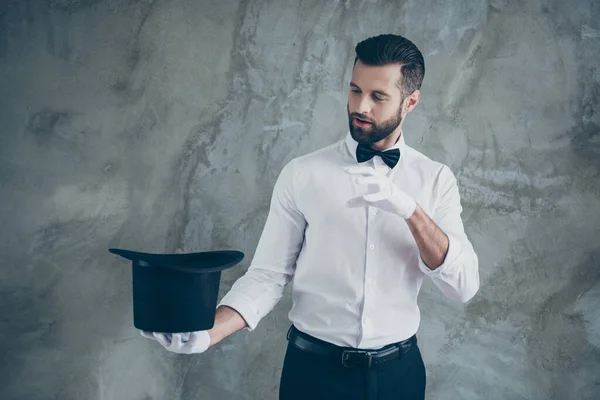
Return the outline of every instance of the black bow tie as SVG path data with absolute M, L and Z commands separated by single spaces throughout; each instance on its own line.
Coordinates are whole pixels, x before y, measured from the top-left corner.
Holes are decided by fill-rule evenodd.
M 360 163 L 367 161 L 374 157 L 375 155 L 379 155 L 382 159 L 390 168 L 394 168 L 394 167 L 398 162 L 400 158 L 400 152 L 397 148 L 389 150 L 384 151 L 380 151 L 373 149 L 370 145 L 364 144 L 359 143 L 357 147 L 356 152 L 357 161 Z

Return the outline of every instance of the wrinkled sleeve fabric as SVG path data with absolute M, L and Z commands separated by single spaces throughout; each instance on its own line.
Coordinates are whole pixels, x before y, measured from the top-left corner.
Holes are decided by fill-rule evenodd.
M 218 304 L 231 307 L 241 314 L 248 326 L 244 329 L 250 331 L 254 330 L 261 319 L 268 314 L 282 297 L 285 287 L 291 280 L 295 271 L 296 261 L 303 244 L 306 224 L 305 218 L 296 205 L 295 188 L 296 181 L 294 177 L 296 166 L 295 158 L 285 165 L 277 178 L 271 198 L 269 213 L 253 258 L 248 271 L 233 284 L 231 289 Z
M 439 199 L 433 213 L 432 219 L 449 238 L 449 246 L 447 254 L 442 264 L 434 270 L 430 269 L 419 255 L 418 262 L 420 270 L 432 279 L 434 283 L 446 297 L 465 303 L 475 295 L 479 288 L 479 274 L 478 257 L 472 245 L 465 232 L 461 217 L 462 209 L 456 178 L 446 165 L 439 172 L 436 192 Z

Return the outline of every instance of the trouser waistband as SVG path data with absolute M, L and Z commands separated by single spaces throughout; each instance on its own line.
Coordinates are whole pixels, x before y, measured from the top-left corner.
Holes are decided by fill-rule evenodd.
M 365 349 L 356 349 L 345 347 L 341 347 L 334 344 L 323 341 L 298 330 L 293 324 L 288 331 L 287 339 L 298 349 L 314 354 L 339 360 L 342 365 L 346 367 L 359 367 L 364 366 L 369 367 L 386 363 L 401 357 L 417 346 L 417 341 L 416 334 L 405 340 L 385 346 L 383 348 L 375 350 Z

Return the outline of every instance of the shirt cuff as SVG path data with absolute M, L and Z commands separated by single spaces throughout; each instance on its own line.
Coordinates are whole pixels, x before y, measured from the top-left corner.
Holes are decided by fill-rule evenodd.
M 418 261 L 418 265 L 420 269 L 424 274 L 433 278 L 437 277 L 444 273 L 451 273 L 455 268 L 456 262 L 460 256 L 462 252 L 462 246 L 460 241 L 451 235 L 446 235 L 448 236 L 449 244 L 448 250 L 445 258 L 442 264 L 437 268 L 433 270 L 428 267 L 422 259 L 419 253 Z
M 246 297 L 244 295 L 228 293 L 220 302 L 217 307 L 222 305 L 227 306 L 237 311 L 243 318 L 246 322 L 248 326 L 243 328 L 242 330 L 253 331 L 256 327 L 261 318 L 255 304 Z

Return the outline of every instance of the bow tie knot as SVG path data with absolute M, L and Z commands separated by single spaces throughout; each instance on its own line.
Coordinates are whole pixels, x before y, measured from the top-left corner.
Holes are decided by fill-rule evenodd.
M 356 152 L 357 161 L 360 163 L 367 161 L 374 157 L 375 155 L 379 155 L 386 165 L 392 168 L 397 164 L 400 158 L 400 152 L 397 148 L 384 151 L 380 151 L 373 149 L 370 145 L 359 143 L 357 147 Z

